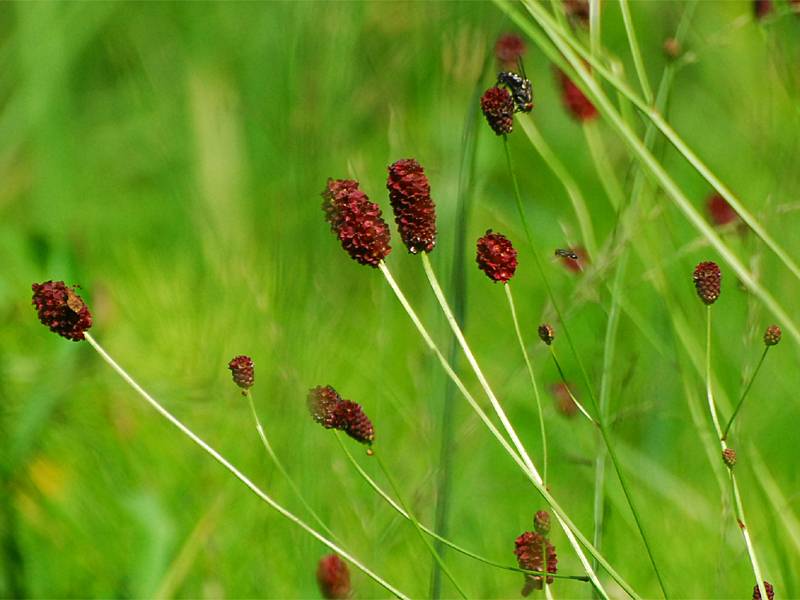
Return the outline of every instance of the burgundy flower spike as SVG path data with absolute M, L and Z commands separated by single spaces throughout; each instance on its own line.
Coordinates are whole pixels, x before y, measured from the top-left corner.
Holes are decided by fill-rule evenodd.
M 332 386 L 318 386 L 309 390 L 308 401 L 308 408 L 314 420 L 328 429 L 336 429 L 342 431 L 360 443 L 371 445 L 375 438 L 373 425 L 359 404 L 342 398 Z
M 476 261 L 480 269 L 491 279 L 496 282 L 507 283 L 513 276 L 517 267 L 517 252 L 510 241 L 503 234 L 493 233 L 490 228 L 484 236 L 478 239 Z
M 254 382 L 254 363 L 250 357 L 245 355 L 241 355 L 234 358 L 229 362 L 228 367 L 231 371 L 233 380 L 235 384 L 244 390 L 246 390 L 253 386 Z
M 515 551 L 519 567 L 525 569 L 536 571 L 544 571 L 551 573 L 557 573 L 557 556 L 555 548 L 544 535 L 528 530 L 515 539 Z M 528 596 L 533 589 L 542 589 L 544 577 L 525 574 L 525 584 L 521 592 L 522 596 Z M 554 577 L 546 577 L 548 585 L 553 582 Z
M 422 252 L 430 253 L 436 245 L 436 218 L 435 207 L 430 195 L 430 185 L 422 167 L 415 159 L 404 159 L 397 161 L 388 167 L 387 188 L 389 192 L 391 204 L 400 235 L 409 252 L 415 254 Z
M 85 339 L 84 332 L 92 326 L 92 316 L 83 299 L 74 292 L 74 288 L 70 288 L 62 281 L 49 281 L 39 284 L 32 284 L 33 295 L 32 302 L 36 308 L 40 322 L 53 332 L 73 341 L 80 341 Z
M 705 304 L 710 305 L 714 303 L 719 297 L 721 290 L 721 272 L 717 264 L 710 261 L 698 263 L 693 274 L 693 280 L 698 295 Z
M 358 188 L 358 182 L 351 180 L 337 180 L 329 179 L 322 193 L 323 201 L 322 208 L 333 231 L 337 236 L 344 250 L 357 262 L 375 267 L 390 254 L 390 233 L 387 223 L 383 220 L 381 211 L 378 205 L 370 201 L 366 195 Z
M 331 554 L 322 557 L 319 562 L 316 575 L 320 591 L 323 597 L 330 600 L 342 600 L 348 598 L 351 592 L 350 575 L 347 565 L 337 554 Z
M 488 123 L 492 129 L 498 136 L 511 133 L 513 129 L 513 118 L 515 107 L 513 97 L 510 91 L 505 88 L 493 87 L 487 90 L 481 98 L 480 102 L 482 111 Z
M 557 69 L 556 72 L 558 82 L 561 88 L 563 103 L 572 117 L 579 122 L 584 122 L 589 121 L 597 117 L 598 113 L 597 109 L 572 80 L 562 71 Z

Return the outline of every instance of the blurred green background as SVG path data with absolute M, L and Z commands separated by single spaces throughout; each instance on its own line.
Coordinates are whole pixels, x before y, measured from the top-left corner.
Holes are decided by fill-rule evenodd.
M 451 280 L 465 130 L 478 136 L 466 237 L 467 337 L 535 459 L 540 445 L 536 414 L 502 290 L 474 268 L 473 242 L 490 226 L 516 240 L 521 262 L 512 286 L 543 390 L 556 383 L 558 375 L 534 335 L 549 307 L 516 214 L 501 142 L 478 117 L 476 93 L 493 82 L 492 48 L 498 34 L 515 29 L 491 3 L 35 3 L 0 5 L 0 430 L 3 488 L 0 492 L 0 595 L 43 597 L 316 597 L 315 566 L 325 548 L 268 508 L 148 408 L 88 347 L 53 336 L 38 324 L 30 304 L 30 283 L 50 279 L 79 283 L 96 320 L 91 333 L 155 396 L 286 506 L 308 517 L 259 445 L 246 405 L 225 367 L 234 354 L 250 354 L 256 362 L 255 400 L 274 446 L 311 503 L 352 552 L 407 594 L 428 595 L 431 560 L 411 527 L 370 491 L 346 461 L 332 435 L 310 421 L 304 401 L 308 387 L 326 383 L 363 405 L 375 424 L 378 444 L 422 522 L 433 525 L 445 379 L 379 273 L 348 260 L 324 222 L 319 194 L 328 178 L 357 177 L 370 197 L 387 211 L 386 165 L 412 155 L 425 166 L 437 204 L 439 237 L 432 259 L 444 283 Z M 740 533 L 686 407 L 689 388 L 710 432 L 701 381 L 685 349 L 674 341 L 669 306 L 652 285 L 654 269 L 666 274 L 698 348 L 704 347 L 704 312 L 691 287 L 690 271 L 698 260 L 718 258 L 663 195 L 656 193 L 636 232 L 653 250 L 649 263 L 633 253 L 623 291 L 649 332 L 622 314 L 611 394 L 617 444 L 667 583 L 676 597 L 749 597 L 754 582 Z M 691 56 L 676 73 L 667 119 L 793 257 L 800 251 L 800 19 L 788 14 L 755 23 L 750 2 L 700 2 L 685 45 Z M 748 522 L 766 576 L 782 598 L 799 597 L 798 344 L 787 337 L 768 357 L 745 406 L 735 444 Z M 459 397 L 447 418 L 455 429 L 449 537 L 475 551 L 511 565 L 515 540 L 544 503 Z M 614 252 L 576 276 L 551 259 L 553 248 L 580 244 L 579 230 L 565 190 L 517 127 L 510 141 L 539 252 L 593 382 L 599 382 Z M 581 187 L 601 242 L 617 223 L 580 130 L 561 106 L 550 63 L 530 44 L 525 64 L 536 94 L 533 120 Z M 715 311 L 714 366 L 723 407 L 738 396 L 762 349 L 760 335 L 773 318 L 724 268 L 724 291 Z M 545 391 L 553 492 L 585 533 L 591 535 L 595 436 L 589 424 L 560 416 Z M 603 553 L 640 593 L 651 598 L 659 591 L 611 466 Z M 667 61 L 661 49 L 686 7 L 682 2 L 634 2 L 632 8 L 650 79 L 655 85 Z M 723 238 L 794 316 L 800 284 L 753 236 L 728 227 Z M 389 266 L 443 348 L 449 334 L 416 258 L 406 253 L 395 231 Z M 450 552 L 447 561 L 472 597 L 517 597 L 523 576 L 487 567 Z M 604 2 L 603 42 L 636 84 L 618 6 Z M 700 209 L 712 190 L 676 153 L 662 147 L 663 163 Z M 621 141 L 602 122 L 596 125 L 626 193 L 636 171 Z M 561 532 L 553 533 L 562 573 L 581 570 Z M 384 591 L 353 569 L 355 597 L 386 596 Z M 558 581 L 555 597 L 590 597 L 587 584 Z M 559 352 L 579 395 L 585 398 L 574 360 L 564 345 Z M 383 482 L 374 464 L 359 451 L 366 469 Z M 473 377 L 465 372 L 467 384 L 484 401 Z

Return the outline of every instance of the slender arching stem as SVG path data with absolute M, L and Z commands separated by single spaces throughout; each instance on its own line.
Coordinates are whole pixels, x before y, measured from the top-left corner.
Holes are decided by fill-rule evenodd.
M 282 462 L 274 451 L 269 441 L 265 430 L 257 413 L 251 391 L 247 389 L 242 393 L 248 400 L 249 406 L 255 423 L 256 429 L 263 446 L 277 468 L 286 480 L 301 503 L 311 516 L 332 540 L 339 542 L 338 538 L 324 522 L 310 505 L 301 491 L 285 468 Z
M 520 328 L 512 293 L 510 283 L 506 283 L 504 286 L 517 338 L 526 366 L 534 393 L 538 416 L 542 441 L 542 479 L 545 486 L 547 485 L 548 461 L 547 440 L 541 398 L 533 369 Z
M 730 478 L 736 518 L 738 526 L 742 533 L 755 578 L 762 598 L 768 598 L 765 588 L 760 568 L 752 541 L 750 537 L 744 514 L 743 506 L 737 482 L 732 468 L 728 468 L 728 473 Z M 712 387 L 711 368 L 711 316 L 712 305 L 708 305 L 706 315 L 706 356 L 705 373 L 707 397 L 712 420 L 716 434 L 720 442 L 721 449 L 723 453 L 728 447 L 721 430 L 714 400 Z
M 171 413 L 141 387 L 93 338 L 90 334 L 85 333 L 85 338 L 106 363 L 153 408 L 163 417 L 225 468 L 262 500 L 288 520 L 307 532 L 323 544 L 350 562 L 374 581 L 398 598 L 407 599 L 408 597 L 371 570 L 360 561 L 332 541 L 325 537 L 270 497 L 217 451 L 209 445 Z
M 428 535 L 454 550 L 475 560 L 496 568 L 534 575 L 547 575 L 555 578 L 575 580 L 585 582 L 590 582 L 588 576 L 580 575 L 551 574 L 541 571 L 533 571 L 502 563 L 486 558 L 463 547 L 438 534 L 433 530 L 420 523 L 421 529 Z M 380 496 L 399 514 L 406 519 L 410 518 L 405 509 L 384 490 L 379 485 L 364 469 L 358 462 L 346 446 L 340 434 L 336 432 L 337 441 L 350 462 L 360 475 L 376 493 Z
M 766 346 L 753 373 L 750 378 L 734 410 L 723 431 L 722 439 L 726 440 L 735 419 L 741 408 L 764 361 L 770 346 Z
M 372 448 L 372 455 L 376 460 L 405 513 L 408 519 L 413 525 L 420 538 L 439 566 L 456 589 L 458 594 L 466 600 L 467 596 L 450 571 L 423 531 L 418 521 L 402 499 L 402 495 L 390 471 L 382 460 L 380 452 Z

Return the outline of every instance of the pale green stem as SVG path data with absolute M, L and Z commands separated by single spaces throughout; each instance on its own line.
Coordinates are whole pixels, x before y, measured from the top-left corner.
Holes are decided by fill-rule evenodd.
M 743 393 L 732 414 L 726 426 L 723 431 L 722 439 L 726 440 L 735 419 L 739 412 L 762 365 L 769 350 L 770 346 L 766 346 L 753 373 L 745 388 Z
M 626 32 L 635 68 L 645 100 L 649 106 L 653 104 L 653 93 L 649 83 L 646 71 L 637 39 L 628 1 L 629 0 L 619 0 L 620 7 L 622 14 Z
M 467 596 L 450 571 L 423 531 L 417 519 L 402 500 L 402 495 L 389 470 L 384 463 L 379 452 L 372 448 L 372 455 L 376 459 L 390 486 L 393 490 L 399 502 L 404 509 L 408 519 L 413 525 L 420 538 L 436 562 L 456 589 L 458 593 L 465 600 Z
M 592 54 L 596 56 L 600 56 L 602 43 L 601 40 L 601 4 L 600 0 L 589 0 L 589 6 L 590 14 L 589 18 L 590 38 L 590 45 Z
M 268 439 L 255 407 L 251 392 L 248 388 L 242 393 L 247 397 L 249 405 L 256 427 L 256 429 L 262 444 L 275 465 L 286 480 L 294 493 L 298 499 L 311 516 L 330 538 L 337 542 L 341 542 L 338 538 L 329 528 L 309 504 L 301 491 L 289 474 L 273 449 Z
M 262 500 L 288 520 L 304 530 L 323 544 L 350 562 L 374 581 L 398 598 L 407 599 L 405 595 L 368 568 L 356 558 L 328 539 L 278 503 L 263 491 L 218 452 L 205 442 L 151 396 L 98 344 L 90 334 L 85 333 L 85 338 L 104 360 L 108 364 L 117 372 L 126 383 L 130 386 L 153 408 L 163 417 L 213 458 L 238 479 Z
M 742 532 L 761 598 L 768 598 L 764 585 L 760 568 L 752 541 L 745 520 L 740 494 L 735 476 L 732 468 L 728 468 L 729 475 L 732 487 L 737 524 Z M 717 415 L 711 383 L 711 315 L 712 305 L 707 305 L 706 350 L 706 386 L 709 408 L 714 426 L 722 451 L 728 447 L 724 439 Z
M 517 316 L 510 283 L 506 283 L 504 286 L 517 338 L 526 366 L 534 393 L 535 400 L 538 414 L 542 444 L 542 476 L 543 484 L 547 486 L 548 461 L 547 440 L 541 398 L 531 362 L 522 335 Z
M 633 589 L 592 545 L 571 520 L 543 484 L 538 471 L 530 471 L 521 459 L 479 406 L 442 354 L 417 316 L 392 276 L 385 264 L 381 262 L 379 266 L 383 274 L 396 296 L 416 327 L 425 342 L 437 357 L 442 367 L 479 417 L 513 460 L 514 460 L 543 497 L 551 508 L 592 583 L 604 598 L 608 597 L 578 542 L 583 545 L 617 583 L 633 598 L 640 598 Z
M 490 566 L 505 570 L 534 575 L 548 575 L 555 578 L 575 580 L 589 583 L 589 578 L 584 575 L 549 574 L 542 571 L 533 571 L 497 562 L 484 557 L 462 547 L 437 533 L 423 524 L 419 523 L 422 530 L 428 535 L 454 550 L 466 556 Z M 350 462 L 360 475 L 376 493 L 382 497 L 399 515 L 408 520 L 410 518 L 406 510 L 402 507 L 370 477 L 345 445 L 339 432 L 335 432 L 340 446 Z
M 562 65 L 564 56 L 583 81 L 592 99 L 635 152 L 661 183 L 691 224 L 717 248 L 744 281 L 780 319 L 786 313 L 741 264 L 737 259 L 730 260 L 731 254 L 719 237 L 707 224 L 672 180 L 621 119 L 591 74 L 574 52 L 585 60 L 615 88 L 628 98 L 662 133 L 707 182 L 724 197 L 740 217 L 775 254 L 796 277 L 800 280 L 800 268 L 731 191 L 699 158 L 666 121 L 659 111 L 640 97 L 623 81 L 603 66 L 602 62 L 594 57 L 582 47 L 580 43 L 535 2 L 526 0 L 524 4 L 559 50 L 550 51 L 537 32 L 512 9 L 506 0 L 494 0 L 541 48 L 557 64 Z M 791 322 L 791 328 L 796 339 L 800 340 L 800 330 Z

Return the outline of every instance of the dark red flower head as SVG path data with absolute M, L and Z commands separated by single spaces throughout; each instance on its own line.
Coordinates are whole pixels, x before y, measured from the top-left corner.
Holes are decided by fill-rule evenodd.
M 229 362 L 228 367 L 231 371 L 233 380 L 235 384 L 244 390 L 246 390 L 253 386 L 254 382 L 254 363 L 250 357 L 245 355 L 238 355 Z
M 508 89 L 499 87 L 490 87 L 482 96 L 480 102 L 482 111 L 486 119 L 490 126 L 497 135 L 510 134 L 513 129 L 513 118 L 515 106 L 512 94 Z
M 555 547 L 541 534 L 528 531 L 520 535 L 515 541 L 515 551 L 519 567 L 525 569 L 536 571 L 544 571 L 551 573 L 557 573 L 557 557 Z M 543 589 L 543 577 L 525 574 L 525 585 L 522 590 L 521 594 L 526 597 L 534 589 Z M 554 578 L 547 576 L 547 584 L 553 583 Z
M 719 297 L 721 290 L 721 272 L 717 264 L 710 261 L 698 263 L 693 274 L 693 279 L 696 289 L 698 295 L 705 304 L 710 305 L 714 303 Z
M 774 9 L 774 5 L 772 0 L 754 0 L 753 4 L 754 14 L 757 19 L 762 19 L 769 15 Z
M 342 398 L 332 386 L 318 386 L 309 390 L 308 401 L 309 411 L 316 422 L 322 424 L 325 428 L 340 430 L 361 443 L 371 445 L 375 438 L 373 425 L 359 404 Z
M 598 116 L 598 112 L 594 105 L 563 71 L 556 69 L 557 80 L 561 88 L 562 100 L 565 106 L 572 117 L 578 121 L 583 122 L 590 121 Z
M 738 219 L 738 215 L 731 205 L 718 193 L 712 193 L 707 200 L 707 208 L 711 221 L 716 225 L 721 226 L 732 222 Z
M 350 577 L 347 565 L 337 554 L 331 554 L 322 557 L 319 562 L 316 574 L 320 592 L 324 598 L 331 600 L 342 600 L 348 598 L 351 592 Z
M 512 69 L 516 67 L 518 59 L 522 58 L 526 52 L 526 46 L 523 40 L 519 35 L 508 33 L 500 36 L 497 41 L 494 49 L 496 58 L 501 69 Z
M 766 346 L 772 346 L 777 345 L 780 341 L 782 336 L 782 332 L 779 326 L 775 325 L 770 325 L 766 330 L 764 336 L 764 342 Z
M 582 246 L 576 246 L 576 247 L 568 249 L 569 254 L 558 252 L 561 263 L 566 269 L 574 273 L 582 273 L 585 265 L 589 263 L 589 257 L 586 249 Z
M 514 276 L 517 266 L 517 252 L 510 241 L 503 234 L 493 233 L 490 228 L 484 236 L 478 239 L 476 260 L 479 267 L 492 281 L 506 283 Z
M 397 161 L 388 167 L 387 187 L 399 232 L 410 253 L 431 252 L 436 245 L 436 219 L 435 206 L 430 195 L 430 185 L 422 167 L 415 159 L 404 159 Z
M 772 585 L 768 581 L 763 581 L 764 586 L 766 592 L 768 596 L 768 600 L 774 600 L 774 590 Z M 753 592 L 753 597 L 752 595 L 753 600 L 761 600 L 761 596 L 760 591 L 757 584 L 756 586 L 755 584 Z
M 84 332 L 92 326 L 92 316 L 83 299 L 75 293 L 74 288 L 69 287 L 62 281 L 47 281 L 40 284 L 32 284 L 33 295 L 32 302 L 36 308 L 40 322 L 54 332 L 70 340 L 79 341 L 84 339 Z
M 370 201 L 366 195 L 358 188 L 358 182 L 351 180 L 337 180 L 329 179 L 322 193 L 323 201 L 322 206 L 332 230 L 337 236 L 344 250 L 357 262 L 375 267 L 390 254 L 390 232 L 387 223 L 383 220 L 381 211 L 378 205 Z

